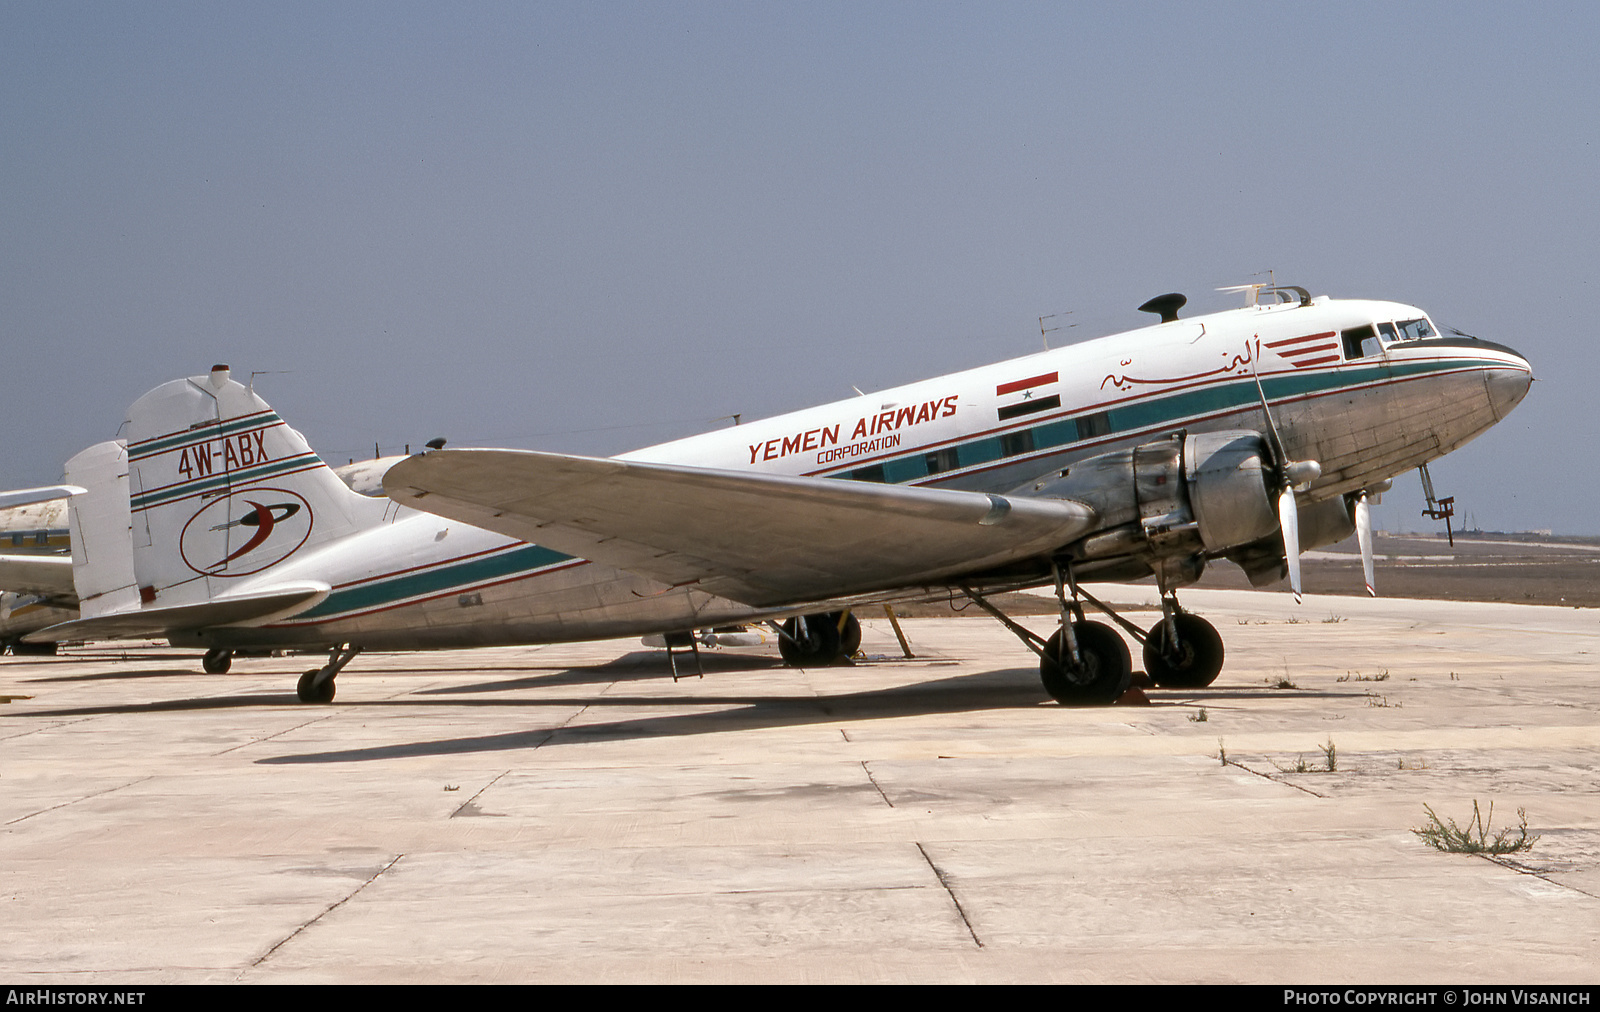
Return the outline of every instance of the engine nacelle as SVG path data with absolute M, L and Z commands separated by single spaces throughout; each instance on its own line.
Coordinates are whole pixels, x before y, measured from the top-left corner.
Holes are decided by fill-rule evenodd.
M 1056 477 L 1035 482 L 1023 491 L 1033 495 L 1077 501 L 1097 510 L 1103 528 L 1073 547 L 1080 558 L 1093 559 L 1125 555 L 1171 556 L 1185 551 L 1213 555 L 1258 541 L 1279 529 L 1268 446 L 1260 433 L 1246 429 L 1177 435 L 1079 461 Z

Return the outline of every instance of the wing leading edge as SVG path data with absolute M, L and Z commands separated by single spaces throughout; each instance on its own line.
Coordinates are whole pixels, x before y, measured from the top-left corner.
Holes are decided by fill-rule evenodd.
M 828 479 L 780 476 L 527 451 L 485 449 L 436 451 L 401 461 L 386 474 L 383 487 L 397 502 L 674 585 L 692 584 L 719 596 L 761 607 L 865 593 L 950 579 L 1051 551 L 1093 529 L 1095 511 L 1078 503 Z

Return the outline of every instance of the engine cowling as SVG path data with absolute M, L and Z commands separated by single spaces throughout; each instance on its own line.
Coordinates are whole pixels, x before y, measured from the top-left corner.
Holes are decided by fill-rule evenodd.
M 1085 560 L 1125 555 L 1175 555 L 1187 552 L 1213 555 L 1260 540 L 1278 530 L 1269 451 L 1261 434 L 1245 429 L 1177 435 L 1082 460 L 1054 477 L 1032 484 L 1033 495 L 1077 501 L 1096 510 L 1102 521 L 1101 529 L 1075 546 L 1075 553 Z

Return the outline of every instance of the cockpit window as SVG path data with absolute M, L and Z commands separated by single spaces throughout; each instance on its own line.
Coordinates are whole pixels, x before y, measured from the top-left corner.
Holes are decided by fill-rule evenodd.
M 1401 340 L 1414 340 L 1436 336 L 1435 332 L 1426 319 L 1416 319 L 1398 323 Z
M 1370 324 L 1342 331 L 1343 345 L 1346 361 L 1380 354 L 1381 348 L 1374 326 Z
M 1386 346 L 1399 340 L 1394 324 L 1385 322 L 1376 324 L 1381 343 Z

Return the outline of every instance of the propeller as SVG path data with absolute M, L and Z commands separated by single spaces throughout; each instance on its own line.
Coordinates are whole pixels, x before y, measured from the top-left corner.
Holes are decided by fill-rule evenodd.
M 1277 508 L 1291 590 L 1298 604 L 1303 601 L 1302 590 L 1297 506 L 1295 494 L 1308 488 L 1321 473 L 1321 465 L 1315 460 L 1296 461 L 1289 458 L 1278 432 L 1258 374 L 1254 377 L 1267 425 L 1267 432 L 1278 482 Z
M 1374 563 L 1371 522 L 1368 491 L 1364 490 L 1356 494 L 1354 505 L 1354 520 L 1360 551 L 1366 590 L 1369 596 L 1376 597 L 1374 574 Z

